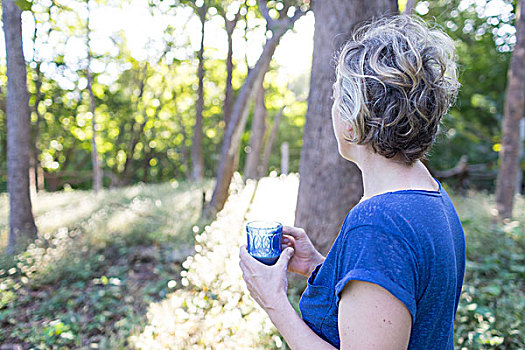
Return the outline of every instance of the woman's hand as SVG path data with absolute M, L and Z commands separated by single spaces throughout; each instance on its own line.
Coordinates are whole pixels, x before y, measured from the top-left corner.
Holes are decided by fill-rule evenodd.
M 285 249 L 281 254 L 277 262 L 271 266 L 265 265 L 254 258 L 248 253 L 246 245 L 243 245 L 240 250 L 240 266 L 243 273 L 243 278 L 251 295 L 254 299 L 264 310 L 269 311 L 277 309 L 283 301 L 288 302 L 287 295 L 287 279 L 286 274 L 288 262 L 294 253 L 294 249 L 290 248 Z
M 294 272 L 309 277 L 315 268 L 315 267 L 323 262 L 325 258 L 317 251 L 303 229 L 301 228 L 287 226 L 283 226 L 283 249 L 286 247 L 294 247 L 295 252 L 288 265 L 288 271 Z

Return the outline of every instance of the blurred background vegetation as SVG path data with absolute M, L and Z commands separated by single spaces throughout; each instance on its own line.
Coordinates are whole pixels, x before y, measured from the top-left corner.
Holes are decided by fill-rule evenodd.
M 139 182 L 159 182 L 189 177 L 191 169 L 190 151 L 194 129 L 198 82 L 196 53 L 200 39 L 199 20 L 191 5 L 177 2 L 148 3 L 144 1 L 91 1 L 92 21 L 92 58 L 93 89 L 96 103 L 97 141 L 106 187 Z M 33 134 L 38 125 L 37 154 L 44 178 L 43 186 L 48 192 L 68 188 L 88 189 L 92 187 L 91 143 L 92 117 L 86 74 L 85 17 L 86 1 L 33 1 L 30 10 L 23 12 L 24 49 L 27 62 L 28 86 L 31 96 Z M 290 171 L 297 171 L 298 167 L 307 97 L 313 33 L 313 15 L 309 14 L 299 26 L 301 34 L 289 33 L 290 37 L 284 40 L 265 80 L 267 117 L 270 129 L 274 117 L 284 107 L 275 144 L 277 151 L 270 154 L 270 170 L 280 168 L 279 144 L 290 142 Z M 207 178 L 215 176 L 225 124 L 222 109 L 226 76 L 225 57 L 226 36 L 223 32 L 223 19 L 214 6 L 208 12 L 204 52 L 204 68 L 203 153 Z M 258 12 L 256 2 L 249 1 L 234 33 L 234 66 L 232 84 L 235 92 L 240 88 L 250 67 L 258 57 L 265 39 L 265 23 Z M 5 110 L 1 110 L 0 117 L 0 189 L 6 191 L 6 141 Z M 4 51 L 0 67 L 0 98 L 5 106 L 7 77 Z M 250 122 L 244 132 L 240 165 L 242 170 L 249 142 Z M 217 4 L 235 14 L 242 3 L 225 1 Z M 286 49 L 286 44 L 294 41 L 297 35 L 304 47 L 296 45 Z M 300 49 L 304 58 L 289 57 L 293 49 Z M 112 21 L 112 17 L 122 17 L 128 20 Z M 298 61 L 302 66 L 287 70 Z M 287 64 L 284 68 L 277 63 L 279 59 Z
M 197 67 L 196 52 L 199 47 L 200 33 L 197 15 L 190 5 L 181 3 L 133 1 L 92 1 L 92 52 L 93 90 L 96 102 L 97 141 L 106 187 L 139 182 L 159 182 L 190 177 L 191 159 L 190 155 L 197 97 Z M 42 187 L 51 192 L 67 187 L 91 189 L 91 113 L 86 74 L 85 19 L 85 2 L 35 0 L 28 11 L 23 12 L 24 45 L 27 68 L 33 131 L 38 127 L 37 154 L 44 179 Z M 419 1 L 414 12 L 442 27 L 456 42 L 462 87 L 457 102 L 445 119 L 444 127 L 428 161 L 432 168 L 438 170 L 451 168 L 466 154 L 471 165 L 477 165 L 469 178 L 469 185 L 492 191 L 496 174 L 508 65 L 515 38 L 513 2 L 500 0 L 484 1 Z M 264 83 L 266 91 L 267 125 L 270 130 L 274 116 L 284 107 L 267 172 L 280 169 L 279 145 L 287 141 L 290 146 L 290 172 L 298 171 L 310 71 L 314 14 L 310 13 L 298 20 L 294 32 L 288 33 L 279 46 Z M 226 40 L 221 14 L 212 6 L 208 13 L 204 52 L 205 61 L 203 127 L 203 153 L 207 178 L 215 177 L 224 126 L 222 105 L 224 97 L 226 73 L 224 60 Z M 254 1 L 249 1 L 234 32 L 234 66 L 232 83 L 235 92 L 240 88 L 250 66 L 254 64 L 265 40 L 264 23 Z M 6 191 L 6 147 L 5 110 L 0 109 L 0 189 Z M 242 139 L 239 169 L 243 170 L 251 132 L 249 117 Z M 6 81 L 5 51 L 0 66 L 0 106 L 5 106 Z M 235 14 L 240 3 L 224 1 L 217 4 Z M 120 17 L 133 16 L 127 20 L 111 21 L 112 16 Z M 125 171 L 128 158 L 133 161 Z

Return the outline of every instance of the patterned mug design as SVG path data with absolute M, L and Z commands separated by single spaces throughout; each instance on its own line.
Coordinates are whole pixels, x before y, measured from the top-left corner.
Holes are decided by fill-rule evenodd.
M 247 248 L 249 253 L 258 260 L 268 265 L 273 265 L 278 259 L 281 253 L 282 235 L 282 224 L 276 222 L 258 221 L 248 222 L 246 226 L 247 236 Z

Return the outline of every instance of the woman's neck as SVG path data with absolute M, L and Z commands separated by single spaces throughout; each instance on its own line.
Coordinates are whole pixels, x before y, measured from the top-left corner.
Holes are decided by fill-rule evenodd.
M 364 193 L 363 200 L 374 196 L 383 193 L 401 190 L 414 189 L 437 191 L 438 185 L 428 170 L 422 162 L 418 160 L 412 165 L 406 165 L 376 154 L 366 157 L 363 161 L 358 163 L 358 165 L 362 172 L 363 179 Z

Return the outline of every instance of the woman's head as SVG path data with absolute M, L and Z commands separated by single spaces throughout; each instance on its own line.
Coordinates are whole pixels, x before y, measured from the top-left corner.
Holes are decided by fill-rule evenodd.
M 387 158 L 395 158 L 407 164 L 412 164 L 423 157 L 435 139 L 441 119 L 455 99 L 459 85 L 456 76 L 453 41 L 440 30 L 428 28 L 423 21 L 406 15 L 401 15 L 378 20 L 361 27 L 355 32 L 352 39 L 346 43 L 338 55 L 336 71 L 337 79 L 334 85 L 334 118 L 341 118 L 353 131 L 351 137 L 345 140 L 361 145 L 369 145 L 373 151 Z

